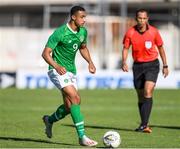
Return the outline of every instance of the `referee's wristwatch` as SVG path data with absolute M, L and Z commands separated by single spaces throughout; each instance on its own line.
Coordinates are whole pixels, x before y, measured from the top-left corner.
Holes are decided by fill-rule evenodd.
M 168 65 L 163 65 L 163 68 L 168 68 Z

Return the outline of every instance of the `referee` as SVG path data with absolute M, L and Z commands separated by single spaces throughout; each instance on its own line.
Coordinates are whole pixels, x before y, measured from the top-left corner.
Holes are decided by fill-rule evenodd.
M 136 18 L 137 24 L 128 30 L 125 35 L 123 41 L 123 45 L 124 45 L 122 53 L 122 69 L 124 72 L 128 72 L 128 66 L 126 62 L 127 60 L 129 47 L 132 46 L 132 56 L 134 61 L 133 66 L 134 87 L 135 87 L 137 93 L 138 99 L 138 103 L 139 113 L 141 118 L 141 122 L 140 125 L 135 131 L 141 132 L 150 133 L 153 131 L 152 130 L 148 125 L 150 115 L 152 107 L 153 101 L 153 93 L 156 83 L 160 67 L 159 61 L 158 58 L 158 54 L 160 54 L 163 66 L 162 71 L 164 77 L 168 77 L 167 76 L 169 72 L 168 67 L 166 56 L 163 46 L 163 42 L 158 30 L 154 27 L 148 24 L 149 14 L 148 16 L 148 11 L 144 9 L 140 9 L 136 11 Z

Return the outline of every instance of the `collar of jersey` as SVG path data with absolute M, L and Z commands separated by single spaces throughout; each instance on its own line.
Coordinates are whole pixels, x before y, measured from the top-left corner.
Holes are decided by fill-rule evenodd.
M 75 34 L 78 32 L 76 31 L 75 31 L 70 27 L 68 23 L 66 24 L 69 30 Z
M 135 29 L 138 33 L 143 34 L 148 30 L 149 30 L 149 26 L 150 25 L 146 24 L 146 30 L 143 32 L 139 32 L 138 27 L 137 29 L 137 25 L 135 25 Z

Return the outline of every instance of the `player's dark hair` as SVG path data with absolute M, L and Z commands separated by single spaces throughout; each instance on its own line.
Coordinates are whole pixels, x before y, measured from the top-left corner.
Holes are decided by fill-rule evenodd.
M 136 19 L 137 17 L 139 12 L 144 12 L 148 15 L 146 16 L 149 16 L 149 14 L 148 10 L 142 8 L 137 10 L 136 11 Z
M 81 11 L 85 11 L 85 9 L 83 7 L 79 6 L 73 6 L 70 11 L 70 16 L 74 15 L 76 12 Z

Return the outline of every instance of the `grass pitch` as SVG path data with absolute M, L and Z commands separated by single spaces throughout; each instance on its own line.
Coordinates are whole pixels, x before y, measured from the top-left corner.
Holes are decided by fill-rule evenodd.
M 98 147 L 103 149 L 102 137 L 107 130 L 116 130 L 121 135 L 122 141 L 120 148 L 180 148 L 180 90 L 155 90 L 154 97 L 154 104 L 150 122 L 153 132 L 150 134 L 138 133 L 133 131 L 139 124 L 139 118 L 137 106 L 137 100 L 135 91 L 130 89 L 121 89 L 117 90 L 80 90 L 81 98 L 82 98 L 81 109 L 85 119 L 86 134 L 99 142 Z M 55 111 L 58 105 L 62 103 L 62 99 L 58 90 L 47 90 L 45 89 L 31 90 L 4 89 L 6 90 L 0 90 L 0 148 L 75 148 L 81 148 L 78 143 L 75 128 L 73 127 L 71 117 L 69 116 L 53 125 L 53 138 L 51 139 L 46 138 L 44 131 L 44 125 L 41 118 L 45 114 L 50 114 Z

